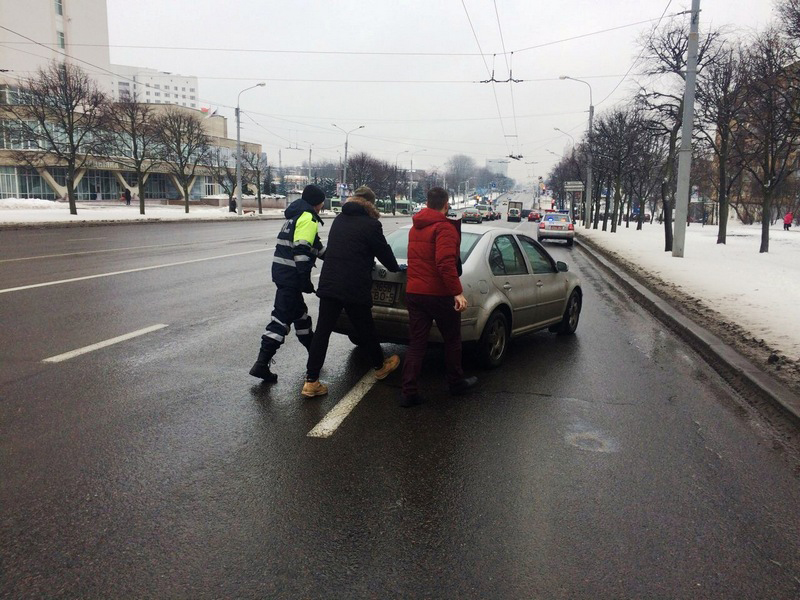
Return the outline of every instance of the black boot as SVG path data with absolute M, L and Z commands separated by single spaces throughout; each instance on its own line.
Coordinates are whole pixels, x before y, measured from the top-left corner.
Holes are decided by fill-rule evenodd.
M 265 383 L 273 383 L 277 382 L 278 376 L 270 371 L 270 365 L 272 357 L 273 355 L 262 350 L 259 354 L 258 358 L 248 373 L 255 377 L 263 379 Z

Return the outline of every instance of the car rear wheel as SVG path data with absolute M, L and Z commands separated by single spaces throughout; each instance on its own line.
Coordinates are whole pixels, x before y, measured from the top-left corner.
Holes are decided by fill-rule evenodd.
M 509 337 L 509 329 L 507 320 L 505 316 L 501 311 L 497 310 L 489 317 L 482 333 L 478 347 L 478 357 L 483 366 L 490 368 L 495 368 L 501 365 L 506 354 Z
M 574 334 L 577 328 L 580 316 L 582 305 L 581 297 L 579 292 L 575 289 L 570 296 L 561 322 L 557 325 L 551 328 L 552 331 L 561 335 L 565 335 Z
M 566 241 L 566 245 L 569 247 L 573 246 L 574 239 L 567 239 Z

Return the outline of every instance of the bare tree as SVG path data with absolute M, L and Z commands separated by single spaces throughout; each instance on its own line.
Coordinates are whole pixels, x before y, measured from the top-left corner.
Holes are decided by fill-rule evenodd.
M 800 0 L 779 0 L 776 4 L 776 8 L 782 24 L 786 33 L 796 42 L 800 42 Z
M 233 198 L 236 193 L 236 176 L 235 159 L 231 159 L 231 153 L 224 152 L 222 148 L 217 147 L 210 150 L 207 155 L 208 165 L 212 177 L 215 183 L 221 187 L 228 197 L 228 205 L 230 212 L 236 212 L 236 210 Z
M 153 105 L 139 102 L 135 94 L 131 96 L 124 96 L 120 102 L 112 105 L 109 114 L 109 123 L 114 139 L 114 148 L 115 160 L 135 173 L 138 193 L 140 214 L 145 215 L 145 203 L 144 188 L 146 176 L 160 164 L 159 158 L 161 153 L 159 142 L 159 132 L 155 124 L 156 118 Z
M 724 44 L 716 60 L 701 73 L 697 96 L 698 102 L 698 118 L 701 124 L 700 134 L 706 145 L 716 156 L 717 175 L 715 185 L 718 199 L 719 217 L 717 244 L 725 244 L 729 211 L 728 197 L 731 189 L 741 176 L 744 169 L 744 163 L 736 150 L 737 146 L 735 138 L 740 132 L 736 125 L 745 108 L 748 69 L 745 68 L 745 58 L 741 47 Z
M 106 131 L 108 108 L 108 101 L 95 82 L 80 68 L 72 64 L 52 62 L 45 68 L 40 68 L 36 76 L 22 84 L 19 92 L 20 104 L 8 106 L 15 119 L 8 127 L 10 135 L 21 148 L 15 152 L 15 158 L 34 168 L 52 165 L 54 161 L 67 167 L 66 183 L 70 214 L 77 215 L 75 187 L 79 171 L 91 164 L 94 158 L 108 154 L 109 139 Z
M 642 41 L 646 75 L 653 77 L 658 87 L 642 88 L 637 98 L 651 113 L 652 118 L 646 122 L 668 140 L 664 175 L 661 186 L 661 196 L 665 233 L 665 251 L 672 252 L 672 208 L 674 204 L 674 179 L 680 130 L 682 126 L 683 94 L 687 67 L 689 24 L 682 20 L 671 20 Z M 709 31 L 699 40 L 697 70 L 699 75 L 708 63 L 714 60 L 718 45 L 719 31 Z
M 193 114 L 176 107 L 170 107 L 155 121 L 160 134 L 159 139 L 162 149 L 161 159 L 179 184 L 184 198 L 185 212 L 189 213 L 189 204 L 190 192 L 199 165 L 208 164 L 209 149 L 209 139 L 204 131 L 200 118 Z
M 754 183 L 758 185 L 762 200 L 761 211 L 762 231 L 760 253 L 769 252 L 769 228 L 774 198 L 792 168 L 792 161 L 800 139 L 800 125 L 797 120 L 796 108 L 797 104 L 798 77 L 795 50 L 777 30 L 769 29 L 755 39 L 748 52 L 748 62 L 750 73 L 747 97 L 739 125 L 742 135 L 737 137 L 739 151 L 746 160 L 746 168 Z
M 262 176 L 266 173 L 268 166 L 266 153 L 256 153 L 242 150 L 242 164 L 247 167 L 248 175 L 248 179 L 252 179 L 256 184 L 256 191 L 259 215 L 263 213 L 262 206 Z
M 459 185 L 470 177 L 476 174 L 476 167 L 475 162 L 471 157 L 461 154 L 452 156 L 445 164 L 445 168 L 447 173 L 447 179 L 455 185 Z

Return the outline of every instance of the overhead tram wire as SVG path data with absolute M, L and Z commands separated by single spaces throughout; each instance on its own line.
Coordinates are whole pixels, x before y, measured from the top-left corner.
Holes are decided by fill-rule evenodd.
M 514 86 L 512 85 L 515 81 L 512 74 L 513 58 L 513 51 L 510 56 L 510 59 L 506 57 L 506 49 L 496 0 L 494 0 L 495 13 L 504 57 L 509 76 L 508 77 L 514 128 L 514 135 L 516 152 L 516 156 L 520 156 L 518 130 L 516 115 L 514 93 Z M 514 157 L 514 154 L 509 154 L 509 157 Z
M 487 62 L 472 22 L 464 0 L 461 0 L 462 6 L 463 7 L 471 29 L 483 61 L 485 68 L 493 80 L 494 78 L 493 73 L 490 73 Z M 510 155 L 511 152 L 508 146 L 504 124 L 495 85 L 492 82 L 492 88 L 499 118 L 500 116 L 500 124 L 503 137 L 506 142 L 506 147 Z
M 391 56 L 452 57 L 487 56 L 495 53 L 481 54 L 477 53 L 417 52 L 391 52 L 357 51 L 298 50 L 243 48 L 194 47 L 188 46 L 156 46 L 129 44 L 103 44 L 71 43 L 70 45 L 77 47 L 96 47 L 145 50 L 160 50 L 226 52 L 266 53 L 279 54 L 344 55 L 371 56 Z M 653 22 L 663 20 L 664 14 L 662 17 L 649 19 L 626 24 L 555 40 L 523 48 L 512 50 L 508 53 L 518 53 L 598 35 Z M 56 44 L 43 44 L 29 39 L 29 43 L 45 46 L 56 46 Z M 4 43 L 23 44 L 27 42 L 12 42 L 3 41 Z M 678 16 L 685 13 L 683 11 L 668 16 Z M 16 33 L 8 28 L 2 27 L 3 29 Z
M 649 40 L 643 47 L 637 58 L 635 59 L 626 73 L 608 95 L 597 103 L 594 107 L 598 106 L 607 100 L 620 86 L 627 78 L 631 71 L 640 61 L 647 47 L 652 40 L 655 33 L 664 17 L 673 0 L 669 0 L 661 16 L 653 28 Z M 686 10 L 669 16 L 671 17 L 681 15 L 686 13 Z

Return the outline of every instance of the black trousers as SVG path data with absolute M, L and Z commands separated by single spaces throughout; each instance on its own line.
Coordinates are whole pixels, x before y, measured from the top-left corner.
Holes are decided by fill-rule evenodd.
M 373 359 L 373 367 L 378 368 L 382 367 L 384 358 L 382 349 L 378 341 L 370 306 L 358 304 L 347 304 L 331 298 L 321 298 L 317 326 L 311 345 L 307 365 L 307 380 L 312 381 L 318 380 L 321 369 L 324 363 L 332 330 L 343 309 L 353 325 L 360 343 L 359 347 L 365 349 Z
M 283 343 L 293 323 L 296 334 L 300 342 L 308 349 L 313 338 L 312 323 L 301 291 L 293 288 L 277 287 L 273 310 L 271 316 L 271 320 L 266 327 L 266 331 L 261 340 L 261 350 L 267 354 L 271 359 Z

